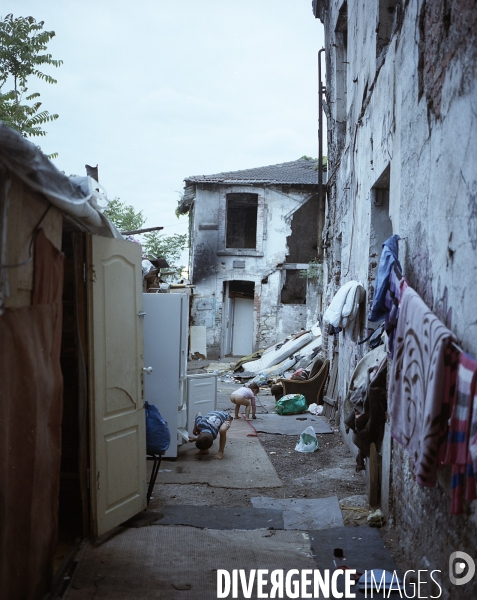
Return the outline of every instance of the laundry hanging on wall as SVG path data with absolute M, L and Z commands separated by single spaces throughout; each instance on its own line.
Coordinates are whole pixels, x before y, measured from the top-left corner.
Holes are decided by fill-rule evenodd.
M 472 453 L 473 447 L 470 443 L 471 430 L 477 426 L 477 422 L 473 421 L 474 405 L 477 409 L 477 361 L 462 351 L 460 356 L 457 377 L 457 387 L 449 424 L 449 430 L 447 448 L 444 463 L 452 465 L 451 493 L 451 514 L 461 514 L 463 510 L 463 503 L 464 495 L 467 502 L 477 499 L 474 467 Z
M 323 316 L 323 321 L 329 324 L 330 327 L 336 330 L 344 329 L 350 338 L 354 340 L 358 338 L 360 331 L 359 307 L 365 298 L 365 291 L 363 286 L 356 281 L 349 281 L 340 288 L 335 295 Z
M 389 311 L 385 304 L 385 300 L 386 294 L 389 288 L 389 279 L 391 272 L 395 266 L 402 274 L 402 269 L 398 259 L 398 240 L 402 239 L 396 234 L 386 240 L 382 245 L 383 249 L 381 255 L 375 285 L 372 306 L 368 318 L 369 321 L 374 322 L 382 320 Z
M 391 436 L 407 449 L 414 461 L 416 482 L 421 486 L 432 487 L 436 485 L 438 468 L 445 463 L 452 466 L 450 514 L 462 514 L 463 502 L 477 499 L 475 475 L 477 471 L 477 361 L 457 347 L 454 336 L 430 310 L 414 290 L 402 279 L 400 290 L 401 297 L 396 332 L 395 355 L 390 375 L 389 404 Z
M 408 450 L 414 462 L 416 481 L 423 486 L 434 486 L 436 482 L 438 447 L 439 441 L 446 426 L 441 414 L 445 366 L 444 361 L 445 349 L 454 336 L 429 309 L 418 295 L 411 287 L 407 287 L 402 295 L 399 318 L 396 331 L 395 357 L 391 368 L 389 395 L 389 408 L 391 435 Z M 449 389 L 443 395 L 449 395 Z

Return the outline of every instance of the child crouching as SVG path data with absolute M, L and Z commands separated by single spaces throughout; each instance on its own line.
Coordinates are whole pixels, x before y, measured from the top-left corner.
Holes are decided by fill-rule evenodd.
M 235 418 L 239 418 L 240 406 L 246 406 L 245 413 L 245 418 L 249 421 L 250 407 L 252 410 L 252 418 L 256 420 L 256 395 L 261 391 L 257 383 L 252 383 L 247 387 L 242 387 L 232 393 L 230 399 L 233 404 L 235 404 Z

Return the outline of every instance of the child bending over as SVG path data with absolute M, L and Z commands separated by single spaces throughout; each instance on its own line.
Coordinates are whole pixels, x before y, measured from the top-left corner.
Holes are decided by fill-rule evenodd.
M 232 393 L 230 399 L 233 404 L 235 404 L 235 418 L 239 418 L 240 405 L 246 406 L 245 417 L 249 421 L 250 409 L 252 407 L 252 415 L 253 419 L 256 419 L 256 402 L 255 397 L 259 394 L 260 389 L 257 383 L 252 383 L 247 387 L 242 387 Z
M 232 417 L 227 413 L 223 411 L 211 411 L 204 416 L 198 413 L 195 418 L 195 424 L 193 430 L 193 436 L 189 437 L 189 441 L 195 441 L 197 447 L 199 451 L 195 454 L 201 455 L 208 454 L 209 450 L 218 434 L 220 438 L 219 445 L 219 450 L 214 458 L 219 460 L 223 458 L 224 450 L 226 443 L 226 434 L 231 425 Z

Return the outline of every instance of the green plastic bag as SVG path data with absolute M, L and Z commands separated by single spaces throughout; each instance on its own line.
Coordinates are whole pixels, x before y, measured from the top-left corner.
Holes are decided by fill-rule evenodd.
M 303 413 L 307 408 L 307 404 L 306 400 L 304 396 L 300 394 L 288 394 L 277 400 L 275 408 L 277 414 L 282 415 L 286 415 Z

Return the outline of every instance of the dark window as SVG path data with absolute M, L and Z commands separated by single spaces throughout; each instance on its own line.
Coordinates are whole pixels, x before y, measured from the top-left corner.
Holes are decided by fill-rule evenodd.
M 231 280 L 229 283 L 229 297 L 233 297 L 253 299 L 254 297 L 254 282 L 239 280 Z
M 370 292 L 368 296 L 369 308 L 371 307 L 378 267 L 384 241 L 393 235 L 393 231 L 392 222 L 389 215 L 390 177 L 390 167 L 388 165 L 371 189 L 371 217 L 369 243 L 369 270 L 368 274 L 369 288 Z
M 336 100 L 335 111 L 337 141 L 339 147 L 343 147 L 345 142 L 346 134 L 347 106 L 348 51 L 348 11 L 347 2 L 343 2 L 339 12 L 335 30 L 335 53 L 336 57 L 335 76 L 335 90 Z
M 376 56 L 379 57 L 382 52 L 387 50 L 392 34 L 396 13 L 396 9 L 400 3 L 399 0 L 379 0 L 379 7 L 376 42 Z
M 300 271 L 287 269 L 285 272 L 285 281 L 281 293 L 281 304 L 306 304 L 306 278 L 302 277 Z
M 226 248 L 256 248 L 257 216 L 258 198 L 258 194 L 237 193 L 227 194 Z

